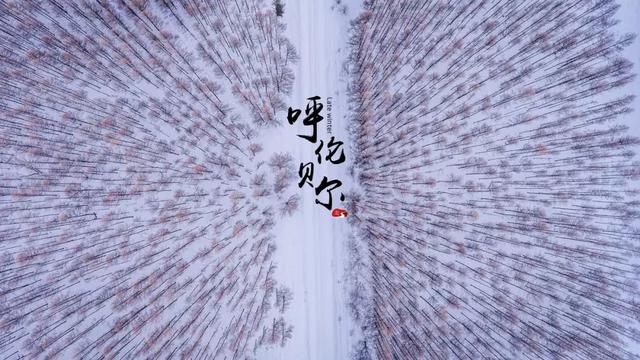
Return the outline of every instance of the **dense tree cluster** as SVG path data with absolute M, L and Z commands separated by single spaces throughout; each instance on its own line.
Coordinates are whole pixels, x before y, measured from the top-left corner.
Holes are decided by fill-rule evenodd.
M 270 3 L 258 0 L 210 1 L 125 0 L 109 1 L 46 0 L 0 2 L 0 358 L 125 359 L 161 358 L 206 359 L 249 359 L 259 345 L 284 344 L 293 331 L 282 316 L 291 300 L 291 292 L 274 281 L 274 215 L 293 212 L 299 203 L 293 193 L 293 161 L 289 155 L 263 153 L 256 129 L 274 123 L 274 114 L 283 108 L 282 97 L 290 91 L 293 79 L 290 66 L 297 58 Z
M 351 127 L 358 192 L 351 196 L 352 223 L 357 227 L 357 238 L 350 243 L 353 270 L 352 311 L 366 335 L 353 354 L 358 359 L 638 359 L 640 307 L 638 295 L 639 262 L 638 189 L 639 163 L 633 159 L 639 142 L 620 121 L 629 113 L 632 97 L 622 94 L 633 77 L 631 63 L 620 54 L 635 36 L 614 34 L 616 4 L 610 0 L 450 1 L 369 1 L 352 27 L 350 64 Z

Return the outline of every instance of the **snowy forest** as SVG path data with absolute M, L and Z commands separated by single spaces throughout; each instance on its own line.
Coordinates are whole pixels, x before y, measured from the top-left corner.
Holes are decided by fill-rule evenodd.
M 629 114 L 632 97 L 623 88 L 633 80 L 632 63 L 619 54 L 633 41 L 635 35 L 612 32 L 617 5 L 612 1 L 577 1 L 368 2 L 356 20 L 349 40 L 353 143 L 358 194 L 351 205 L 357 234 L 350 246 L 357 270 L 352 291 L 352 312 L 363 327 L 365 336 L 358 349 L 357 359 L 637 359 L 640 340 L 638 282 L 640 276 L 639 249 L 639 164 L 634 158 L 639 141 L 617 120 Z
M 640 359 L 640 164 L 636 64 L 640 59 L 633 22 L 640 14 L 640 4 L 630 0 L 98 0 L 0 0 L 0 359 L 202 359 L 251 360 Z M 316 183 L 324 174 L 341 179 L 345 217 L 335 218 L 315 201 L 314 191 L 300 185 L 302 163 L 314 157 L 313 149 L 295 134 L 306 133 L 305 104 L 314 95 L 325 105 L 317 137 L 344 140 L 345 165 L 317 168 Z M 286 122 L 292 107 L 304 112 L 296 124 Z
M 284 107 L 283 97 L 290 91 L 296 52 L 281 32 L 281 26 L 272 8 L 253 0 L 196 2 L 146 1 L 53 1 L 3 2 L 0 6 L 1 77 L 0 170 L 2 252 L 0 262 L 0 358 L 78 359 L 207 358 L 243 359 L 258 346 L 285 343 L 293 331 L 282 316 L 291 299 L 291 292 L 275 280 L 273 217 L 296 209 L 296 194 L 288 189 L 294 179 L 292 156 L 284 153 L 262 154 L 260 127 L 275 126 L 275 113 Z

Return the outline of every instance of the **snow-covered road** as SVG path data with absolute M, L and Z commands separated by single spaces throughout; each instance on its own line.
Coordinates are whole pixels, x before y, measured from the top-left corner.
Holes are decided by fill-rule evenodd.
M 310 187 L 298 188 L 296 180 L 296 190 L 302 199 L 300 209 L 295 215 L 280 222 L 275 229 L 276 233 L 278 269 L 276 275 L 278 282 L 293 289 L 294 298 L 290 308 L 285 314 L 287 321 L 294 326 L 293 337 L 284 348 L 276 347 L 256 354 L 257 359 L 340 360 L 348 359 L 353 345 L 357 338 L 357 332 L 346 307 L 346 293 L 344 289 L 344 276 L 346 259 L 346 239 L 349 230 L 345 219 L 331 217 L 329 211 L 315 203 L 315 191 Z M 275 132 L 266 148 L 269 151 L 289 151 L 294 157 L 296 169 L 300 162 L 315 162 L 313 183 L 316 187 L 324 176 L 343 181 L 342 187 L 333 191 L 333 207 L 340 207 L 340 190 L 347 191 L 351 183 L 346 171 L 349 161 L 346 121 L 346 84 L 340 80 L 340 73 L 345 56 L 349 16 L 340 14 L 336 8 L 332 10 L 330 1 L 296 0 L 286 2 L 284 20 L 287 25 L 287 36 L 297 49 L 300 60 L 295 68 L 295 84 L 287 106 L 304 109 L 308 97 L 319 95 L 325 107 L 321 113 L 325 118 L 318 126 L 318 143 L 313 144 L 295 135 L 309 133 L 310 128 L 302 126 L 302 118 L 293 126 L 286 124 Z M 319 166 L 315 158 L 314 151 L 320 140 L 326 145 L 331 136 L 343 142 L 347 161 L 337 166 L 324 160 Z M 327 97 L 332 97 L 332 134 L 327 133 Z

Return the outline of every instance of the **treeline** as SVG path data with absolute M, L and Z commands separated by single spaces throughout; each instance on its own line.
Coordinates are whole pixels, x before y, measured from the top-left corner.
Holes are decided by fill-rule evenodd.
M 259 126 L 272 125 L 275 112 L 284 107 L 281 98 L 290 90 L 293 78 L 290 66 L 297 59 L 270 4 L 255 0 L 192 2 L 110 0 L 106 2 L 46 0 L 0 3 L 0 340 L 0 356 L 4 359 L 41 358 L 118 358 L 247 359 L 259 346 L 282 345 L 292 336 L 292 328 L 282 317 L 293 295 L 275 282 L 274 241 L 272 231 L 277 213 L 290 214 L 299 204 L 292 185 L 293 163 L 289 155 L 263 153 L 258 134 Z
M 353 354 L 356 359 L 637 359 L 640 307 L 637 298 L 640 272 L 638 218 L 638 163 L 634 158 L 639 141 L 620 120 L 629 118 L 633 96 L 623 94 L 634 77 L 631 62 L 621 55 L 635 35 L 614 33 L 617 5 L 612 1 L 369 1 L 352 25 L 349 66 L 350 73 L 351 129 L 358 191 L 350 196 L 351 222 L 357 227 L 357 238 L 350 243 L 352 266 L 352 312 L 366 335 Z

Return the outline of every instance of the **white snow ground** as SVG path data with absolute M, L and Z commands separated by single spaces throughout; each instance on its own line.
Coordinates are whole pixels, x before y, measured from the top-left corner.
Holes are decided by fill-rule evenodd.
M 347 165 L 350 161 L 348 134 L 346 128 L 346 83 L 340 74 L 347 52 L 346 44 L 350 18 L 357 13 L 358 8 L 351 4 L 347 15 L 341 14 L 336 7 L 333 11 L 331 1 L 291 0 L 285 3 L 284 21 L 287 25 L 287 36 L 297 49 L 300 60 L 294 69 L 296 76 L 292 94 L 287 101 L 287 106 L 304 110 L 299 119 L 292 127 L 286 121 L 286 113 L 280 115 L 284 126 L 265 133 L 265 152 L 286 151 L 293 155 L 297 173 L 299 163 L 313 161 L 315 165 L 313 183 L 317 186 L 323 176 L 343 181 L 343 186 L 333 191 L 333 207 L 344 207 L 339 200 L 341 190 L 346 193 L 350 187 L 350 179 L 347 174 Z M 261 350 L 256 355 L 256 359 L 303 360 L 341 360 L 348 359 L 354 344 L 359 338 L 357 326 L 353 323 L 347 309 L 344 277 L 348 228 L 345 218 L 332 218 L 329 211 L 315 203 L 315 191 L 310 187 L 298 188 L 296 179 L 295 189 L 301 198 L 300 208 L 294 216 L 280 221 L 274 230 L 276 234 L 278 268 L 276 272 L 277 282 L 292 289 L 294 297 L 291 306 L 285 314 L 288 323 L 294 326 L 293 337 L 285 346 Z M 325 118 L 318 126 L 318 142 L 314 145 L 296 134 L 310 135 L 310 128 L 302 125 L 307 98 L 316 95 L 320 96 L 325 107 L 321 113 Z M 323 154 L 326 148 L 326 144 L 332 135 L 338 140 L 343 142 L 347 161 L 339 165 L 332 164 L 323 159 L 322 164 L 318 166 L 314 153 L 320 139 L 324 141 Z M 332 134 L 327 134 L 327 99 L 332 96 Z

